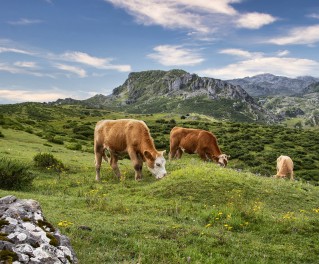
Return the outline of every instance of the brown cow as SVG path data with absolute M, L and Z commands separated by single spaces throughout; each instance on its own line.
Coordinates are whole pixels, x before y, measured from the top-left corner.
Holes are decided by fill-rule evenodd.
M 294 179 L 293 170 L 293 163 L 292 159 L 288 156 L 284 156 L 282 155 L 277 158 L 277 174 L 273 177 L 278 178 L 284 178 L 288 177 L 291 181 L 292 180 Z
M 94 148 L 95 156 L 96 180 L 100 181 L 100 169 L 102 160 L 102 156 L 107 162 L 108 160 L 105 154 L 106 148 L 110 154 L 110 165 L 117 176 L 120 178 L 121 174 L 117 164 L 118 160 L 118 155 L 122 153 L 128 153 L 134 167 L 136 180 L 140 180 L 142 176 L 142 170 L 143 162 L 146 162 L 148 169 L 158 180 L 166 175 L 165 165 L 166 161 L 163 155 L 165 151 L 158 152 L 155 148 L 154 143 L 147 126 L 143 121 L 131 119 L 120 119 L 118 120 L 105 120 L 99 121 L 96 125 L 94 133 Z
M 177 158 L 181 158 L 183 151 L 190 154 L 197 153 L 203 161 L 211 160 L 216 162 L 223 167 L 226 167 L 228 160 L 228 156 L 222 153 L 217 143 L 217 139 L 211 132 L 199 129 L 193 129 L 178 127 L 174 127 L 170 133 L 170 150 L 169 157 L 170 159 Z

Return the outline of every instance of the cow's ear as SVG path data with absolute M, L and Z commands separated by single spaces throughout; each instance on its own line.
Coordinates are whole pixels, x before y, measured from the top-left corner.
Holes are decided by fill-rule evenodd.
M 166 150 L 162 151 L 161 150 L 161 155 L 162 153 L 163 157 L 166 152 Z
M 146 158 L 150 160 L 155 160 L 155 159 L 149 151 L 144 151 L 144 153 L 143 153 Z

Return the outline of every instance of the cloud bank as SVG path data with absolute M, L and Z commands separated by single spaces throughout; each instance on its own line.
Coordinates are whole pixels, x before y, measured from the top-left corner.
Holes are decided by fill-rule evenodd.
M 279 57 L 266 55 L 262 53 L 252 53 L 248 51 L 237 49 L 228 49 L 224 50 L 221 50 L 220 53 L 238 56 L 242 57 L 239 61 L 220 68 L 210 68 L 198 71 L 198 74 L 205 76 L 227 80 L 227 79 L 240 78 L 266 73 L 272 73 L 276 75 L 280 75 L 290 77 L 296 77 L 306 75 L 312 75 L 316 76 L 319 69 L 319 62 L 314 60 L 289 57 Z M 286 54 L 287 56 L 290 52 L 286 51 L 281 55 Z
M 237 27 L 251 29 L 258 29 L 264 26 L 275 22 L 277 19 L 271 15 L 257 12 L 241 14 L 231 4 L 238 3 L 242 0 L 216 0 L 212 1 L 200 0 L 195 1 L 189 0 L 164 0 L 160 1 L 154 0 L 150 0 L 146 1 L 142 0 L 103 0 L 112 4 L 117 7 L 124 9 L 135 18 L 138 23 L 146 25 L 159 25 L 165 28 L 175 29 L 182 28 L 190 31 L 204 34 L 208 34 L 216 32 L 220 26 L 223 27 L 227 24 L 231 27 Z M 223 20 L 223 24 L 219 22 Z

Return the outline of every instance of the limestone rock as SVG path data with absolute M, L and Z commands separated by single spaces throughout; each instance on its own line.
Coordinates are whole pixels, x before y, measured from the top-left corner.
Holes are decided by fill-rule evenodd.
M 3 253 L 1 258 L 0 263 L 11 263 L 5 260 L 11 258 L 13 264 L 25 263 L 32 264 L 44 263 L 49 264 L 59 264 L 78 263 L 77 258 L 68 238 L 60 233 L 60 231 L 47 221 L 43 215 L 41 208 L 38 202 L 34 200 L 22 200 L 18 199 L 14 196 L 10 195 L 0 199 L 0 249 Z

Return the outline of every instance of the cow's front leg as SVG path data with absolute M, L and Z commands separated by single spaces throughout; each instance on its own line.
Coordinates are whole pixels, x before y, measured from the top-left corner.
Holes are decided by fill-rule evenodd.
M 100 171 L 102 159 L 102 156 L 100 152 L 95 152 L 95 161 L 96 177 L 96 181 L 100 181 Z
M 121 176 L 120 170 L 119 170 L 117 162 L 118 162 L 118 156 L 114 153 L 111 152 L 110 155 L 111 156 L 110 161 L 110 165 L 112 169 L 118 178 L 122 177 Z
M 180 159 L 182 155 L 182 151 L 180 147 L 179 149 L 178 145 L 177 147 L 171 147 L 170 149 L 169 156 L 169 160 L 178 159 Z
M 139 157 L 133 149 L 132 151 L 128 151 L 128 153 L 132 162 L 135 172 L 135 180 L 139 181 L 140 180 L 142 179 L 142 174 L 143 160 Z
M 292 170 L 289 174 L 290 174 L 290 180 L 294 180 L 294 174 Z
M 204 161 L 209 161 L 210 159 L 205 151 L 197 151 L 198 154 L 200 158 Z
M 182 157 L 183 151 L 180 147 L 179 147 L 176 152 L 175 157 L 176 159 L 180 159 Z

